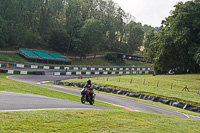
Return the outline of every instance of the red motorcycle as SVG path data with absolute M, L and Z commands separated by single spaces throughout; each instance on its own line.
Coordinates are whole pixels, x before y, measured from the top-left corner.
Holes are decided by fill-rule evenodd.
M 90 105 L 93 105 L 94 103 L 94 101 L 96 94 L 94 94 L 93 89 L 91 89 L 84 87 L 86 88 L 82 88 L 81 93 L 82 97 L 81 95 L 81 100 L 82 104 L 85 104 L 86 101 L 90 103 Z

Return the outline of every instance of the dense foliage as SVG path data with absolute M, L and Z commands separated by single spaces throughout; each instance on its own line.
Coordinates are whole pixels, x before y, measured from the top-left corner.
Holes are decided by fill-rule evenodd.
M 105 55 L 105 59 L 107 59 L 109 61 L 115 62 L 115 63 L 120 59 L 118 59 L 116 54 L 109 53 Z
M 146 60 L 153 63 L 154 70 L 158 73 L 165 73 L 169 71 L 169 70 L 173 70 L 177 73 L 198 72 L 200 71 L 199 67 L 200 61 L 200 0 L 195 0 L 193 1 L 189 1 L 185 3 L 180 2 L 175 6 L 175 10 L 171 12 L 171 16 L 167 17 L 166 20 L 162 20 L 162 25 L 158 33 L 152 31 L 148 33 L 145 37 L 145 44 L 144 42 Z
M 134 22 L 134 17 L 129 14 L 124 12 L 118 5 L 111 0 L 0 0 L 0 48 L 7 48 L 11 47 L 15 49 L 24 47 L 29 48 L 34 48 L 51 49 L 59 52 L 76 54 L 83 57 L 89 53 L 96 53 L 101 50 L 109 50 L 132 54 L 140 44 L 142 46 L 143 34 L 142 24 Z

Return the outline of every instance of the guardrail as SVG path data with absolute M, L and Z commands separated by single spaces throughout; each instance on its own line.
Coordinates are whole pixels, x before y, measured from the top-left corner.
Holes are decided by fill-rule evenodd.
M 19 70 L 7 70 L 7 73 L 10 74 L 15 74 L 28 75 L 45 75 L 45 72 L 43 71 L 25 71 L 21 70 L 23 71 Z
M 0 51 L 0 53 L 17 53 L 17 51 Z
M 58 66 L 60 67 L 56 66 L 49 66 L 45 65 L 45 66 L 33 64 L 27 64 L 13 63 L 2 63 L 1 62 L 0 67 L 5 68 L 20 68 L 35 69 L 52 69 L 57 70 L 61 69 L 64 70 L 65 69 L 66 71 L 66 67 L 64 66 Z
M 151 70 L 151 67 L 146 67 L 142 66 L 138 67 L 122 66 L 91 66 L 79 65 L 81 66 L 75 65 L 58 66 L 37 65 L 35 64 L 25 64 L 15 63 L 11 63 L 7 62 L 9 63 L 0 63 L 0 67 L 5 68 L 21 68 L 38 69 L 45 69 L 49 70 L 47 69 L 62 70 L 66 70 L 66 71 L 70 70 L 79 71 L 77 70 L 86 71 L 111 71 L 109 70 L 116 71 L 122 71 L 143 70 L 143 71 L 146 70 Z
M 66 72 L 54 72 L 54 73 L 55 76 L 59 76 L 70 75 L 68 76 L 73 75 L 135 75 L 148 74 L 152 74 L 152 71 L 148 70 L 144 71 L 82 71 Z
M 37 69 L 43 69 L 50 70 L 48 69 L 59 70 L 65 70 L 62 72 L 54 72 L 54 75 L 126 75 L 151 74 L 153 72 L 150 67 L 139 67 L 121 66 L 87 66 L 83 65 L 77 66 L 78 65 L 71 66 L 73 65 L 67 66 L 47 66 L 35 65 L 27 64 L 9 63 L 2 63 L 1 62 L 0 67 L 8 69 L 9 68 L 18 68 Z M 8 74 L 34 74 L 33 71 L 25 71 L 9 70 Z M 42 74 L 40 75 L 45 75 L 43 74 Z M 35 72 L 37 72 L 36 70 Z

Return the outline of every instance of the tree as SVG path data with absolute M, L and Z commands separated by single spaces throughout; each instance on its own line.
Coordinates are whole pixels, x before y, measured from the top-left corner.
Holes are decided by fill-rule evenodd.
M 66 33 L 62 31 L 54 30 L 54 32 L 53 30 L 49 40 L 49 44 L 50 48 L 51 48 L 56 51 L 65 53 L 67 50 L 67 44 L 66 46 L 67 42 L 68 44 L 69 38 L 67 38 L 67 34 Z
M 143 45 L 144 43 L 144 49 L 145 47 L 144 52 L 144 57 L 146 58 L 144 58 L 146 62 L 153 62 L 153 58 L 155 57 L 156 49 L 154 47 L 153 43 L 155 40 L 155 31 L 153 30 L 150 31 L 145 33 L 144 41 Z
M 71 45 L 72 45 L 74 39 L 79 38 L 78 36 L 78 32 L 82 26 L 84 22 L 83 17 L 85 15 L 86 9 L 87 9 L 85 4 L 84 4 L 83 0 L 68 0 L 66 12 L 66 30 L 69 36 L 68 48 L 67 49 L 67 54 L 69 53 Z
M 142 45 L 144 37 L 144 33 L 141 25 L 137 23 L 136 23 L 133 21 L 131 21 L 127 26 L 127 47 L 128 45 L 127 52 L 128 54 L 132 54 L 137 48 L 138 50 L 138 47 Z
M 166 20 L 163 20 L 159 33 L 156 33 L 152 42 L 149 42 L 148 46 L 153 46 L 154 50 L 152 51 L 155 52 L 154 57 L 152 57 L 154 69 L 157 72 L 167 72 L 172 69 L 176 71 L 178 73 L 195 72 L 199 71 L 199 64 L 200 32 L 200 22 L 199 24 L 200 18 L 200 4 L 199 0 L 194 0 L 196 1 L 189 1 L 185 3 L 181 2 L 179 2 L 176 6 L 175 4 L 175 9 L 172 13 L 171 11 L 171 16 L 167 17 Z
M 59 15 L 60 15 L 60 13 L 64 7 L 64 0 L 44 0 L 44 2 L 42 2 L 40 9 L 40 14 L 39 27 L 39 31 L 41 34 L 45 34 L 49 32 L 51 28 L 55 25 L 55 21 L 58 22 L 57 20 Z
M 1 25 L 4 25 L 6 22 L 5 29 L 7 29 L 6 35 L 5 35 L 0 38 L 4 38 L 4 44 L 3 45 L 15 48 L 21 47 L 34 48 L 46 48 L 55 49 L 59 51 L 61 49 L 56 49 L 54 44 L 49 43 L 55 34 L 60 34 L 61 32 L 61 37 L 64 37 L 62 33 L 66 34 L 65 35 L 65 39 L 67 38 L 68 42 L 61 44 L 65 46 L 61 46 L 63 51 L 65 50 L 68 55 L 69 52 L 74 53 L 79 53 L 83 56 L 93 51 L 98 52 L 101 48 L 110 51 L 122 52 L 126 44 L 129 42 L 127 49 L 131 48 L 132 52 L 138 46 L 134 45 L 136 44 L 140 45 L 136 32 L 138 33 L 140 26 L 130 29 L 131 26 L 127 26 L 133 18 L 130 14 L 126 13 L 121 7 L 111 0 L 0 0 L 0 15 L 4 21 Z M 97 20 L 102 23 L 98 26 L 103 27 L 100 38 L 102 37 L 101 41 L 104 41 L 104 43 L 98 42 L 92 45 L 92 51 L 84 50 L 86 42 L 83 38 L 82 33 L 80 32 L 84 25 L 90 21 L 88 20 Z M 85 53 L 81 53 L 80 49 L 86 52 Z M 128 41 L 128 35 L 132 35 L 131 36 Z M 132 37 L 136 37 L 134 39 L 131 40 Z
M 14 48 L 16 48 L 25 47 L 26 43 L 25 45 L 26 35 L 26 28 L 24 24 L 22 23 L 18 23 L 14 25 L 13 29 L 13 33 L 11 34 L 10 35 L 9 44 L 14 46 Z
M 96 53 L 98 53 L 100 49 L 102 44 L 104 41 L 104 33 L 105 28 L 103 24 L 100 20 L 93 19 L 89 19 L 85 21 L 85 23 L 82 27 L 80 31 L 80 35 L 82 39 L 83 45 L 84 45 L 86 49 L 85 48 L 85 53 L 92 53 L 90 52 L 94 53 L 94 58 L 96 57 Z
M 5 47 L 6 43 L 8 40 L 9 35 L 8 34 L 8 30 L 6 26 L 7 24 L 7 23 L 0 15 L 0 47 Z

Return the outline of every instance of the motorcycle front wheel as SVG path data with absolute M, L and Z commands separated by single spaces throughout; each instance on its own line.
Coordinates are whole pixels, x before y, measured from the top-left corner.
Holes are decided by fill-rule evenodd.
M 89 105 L 93 105 L 94 103 L 94 99 L 91 99 L 89 103 L 91 104 Z
M 82 104 L 85 104 L 86 99 L 85 95 L 82 95 L 81 100 Z

